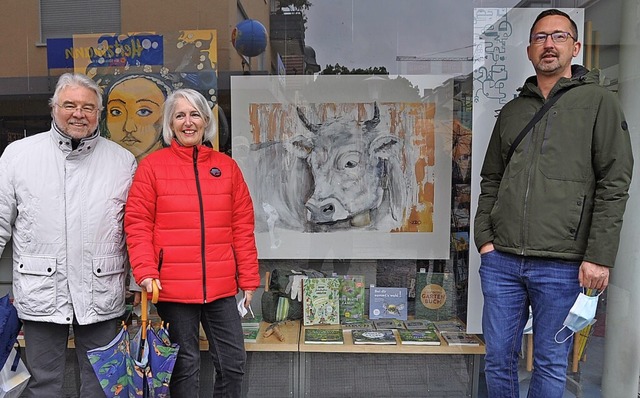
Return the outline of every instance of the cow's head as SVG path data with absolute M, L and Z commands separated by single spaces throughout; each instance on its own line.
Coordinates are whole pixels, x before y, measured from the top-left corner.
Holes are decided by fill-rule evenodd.
M 374 114 L 372 118 L 363 122 L 342 116 L 317 124 L 311 124 L 300 108 L 296 110 L 301 121 L 308 133 L 296 136 L 286 143 L 286 148 L 300 158 L 305 159 L 310 166 L 315 185 L 313 193 L 306 201 L 307 221 L 318 224 L 331 224 L 348 220 L 353 226 L 364 226 L 370 223 L 370 213 L 378 208 L 383 200 L 390 176 L 390 161 L 397 161 L 401 143 L 399 138 L 382 131 L 378 128 L 380 121 L 379 107 L 374 102 Z

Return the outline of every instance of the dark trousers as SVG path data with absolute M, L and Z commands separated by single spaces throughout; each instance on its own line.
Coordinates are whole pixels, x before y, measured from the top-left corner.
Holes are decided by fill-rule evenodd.
M 32 376 L 22 397 L 29 398 L 59 398 L 63 396 L 63 387 L 65 375 L 65 369 L 66 351 L 68 343 L 69 325 L 44 322 L 23 321 L 24 329 L 26 365 Z M 86 325 L 73 324 L 75 349 L 78 360 L 80 377 L 80 397 L 102 397 L 104 393 L 100 385 L 86 354 L 88 350 L 106 345 L 114 338 L 117 332 L 117 319 Z
M 199 339 L 199 325 L 202 324 L 209 343 L 209 350 L 216 372 L 214 388 L 214 397 L 240 397 L 246 357 L 244 346 L 244 340 L 240 318 L 236 305 L 235 297 L 226 297 L 207 304 L 187 304 L 163 302 L 156 304 L 158 313 L 165 323 L 169 323 L 169 333 L 171 341 L 180 345 L 177 360 L 170 380 L 170 392 L 172 398 L 197 398 L 199 393 L 200 352 Z

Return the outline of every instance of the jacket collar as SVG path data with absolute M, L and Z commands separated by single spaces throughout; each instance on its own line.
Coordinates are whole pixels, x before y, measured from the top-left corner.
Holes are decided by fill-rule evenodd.
M 549 94 L 551 96 L 560 89 L 567 87 L 572 87 L 585 84 L 600 84 L 600 71 L 596 69 L 589 70 L 583 66 L 575 64 L 571 66 L 572 76 L 571 78 L 560 78 Z M 543 97 L 537 86 L 537 77 L 534 75 L 526 79 L 523 87 L 519 88 L 520 94 L 522 96 L 536 96 Z
M 62 132 L 54 122 L 52 122 L 52 126 L 50 132 L 52 138 L 57 148 L 63 152 L 66 156 L 74 152 L 75 152 L 79 155 L 91 153 L 94 149 L 100 137 L 98 128 L 94 133 L 88 137 L 82 138 L 74 151 L 72 148 L 72 138 Z
M 201 144 L 196 146 L 188 147 L 182 146 L 175 138 L 171 140 L 171 145 L 170 147 L 173 152 L 181 158 L 186 160 L 193 161 L 194 153 L 197 154 L 197 158 L 199 162 L 203 161 L 207 159 L 211 156 L 212 149 L 207 146 Z

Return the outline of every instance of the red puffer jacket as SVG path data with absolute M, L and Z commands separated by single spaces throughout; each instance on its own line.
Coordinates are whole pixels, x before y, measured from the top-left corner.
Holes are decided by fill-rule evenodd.
M 231 158 L 205 146 L 183 147 L 174 140 L 171 147 L 154 152 L 141 161 L 129 193 L 125 214 L 125 233 L 134 277 L 138 283 L 146 278 L 159 278 L 161 283 L 160 301 L 187 303 L 204 303 L 235 295 L 238 287 L 244 290 L 255 290 L 260 282 L 254 232 L 254 213 L 249 191 L 238 166 Z

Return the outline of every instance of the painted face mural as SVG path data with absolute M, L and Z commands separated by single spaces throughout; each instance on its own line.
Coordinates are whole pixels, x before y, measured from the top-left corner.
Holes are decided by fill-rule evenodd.
M 162 146 L 161 142 L 162 106 L 165 100 L 165 92 L 160 88 L 159 83 L 145 76 L 137 76 L 122 80 L 114 85 L 108 93 L 106 107 L 106 125 L 111 139 L 130 151 L 140 160 L 148 154 Z

